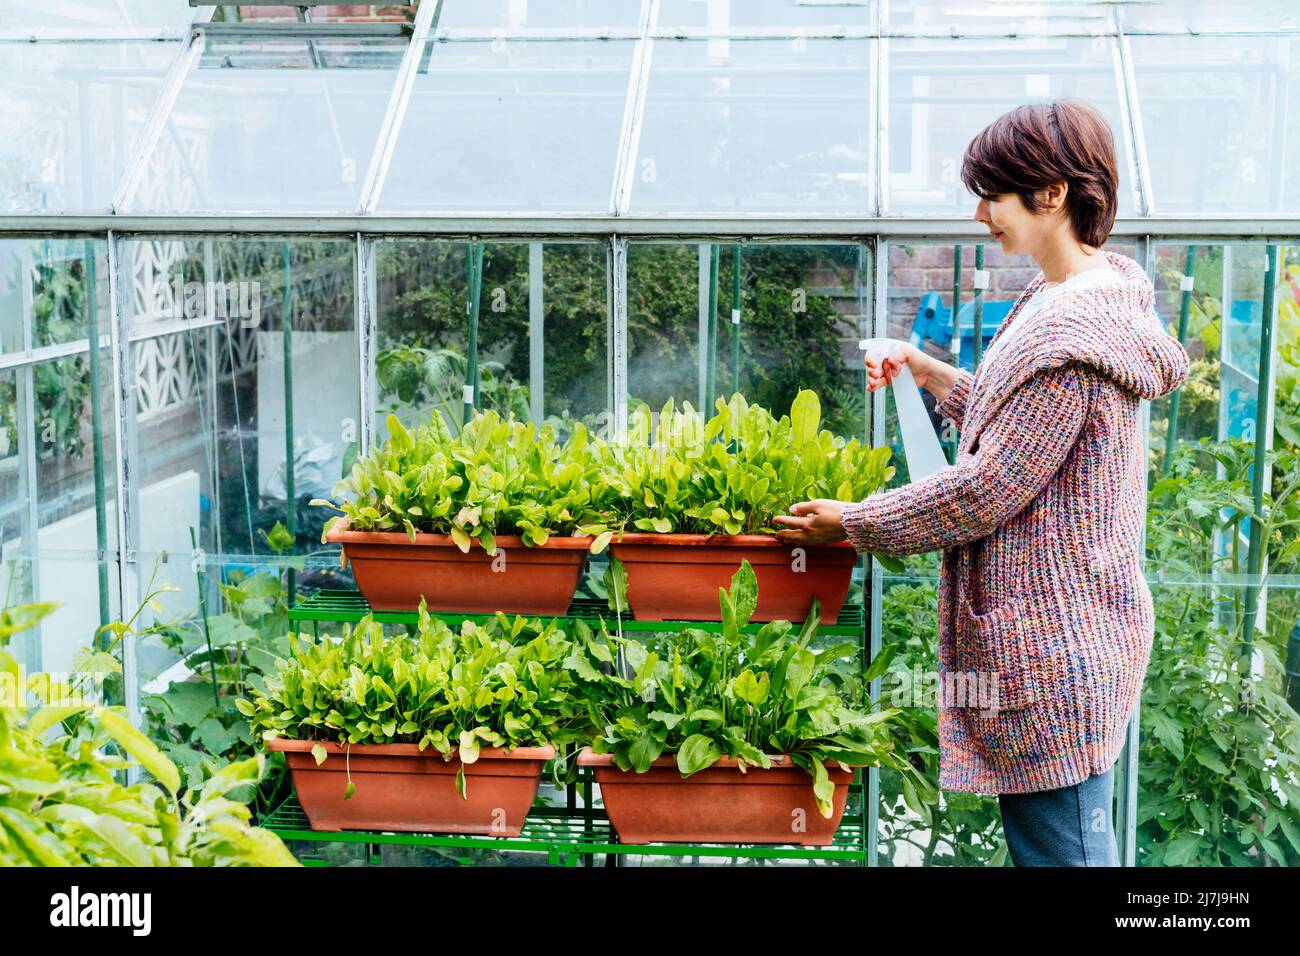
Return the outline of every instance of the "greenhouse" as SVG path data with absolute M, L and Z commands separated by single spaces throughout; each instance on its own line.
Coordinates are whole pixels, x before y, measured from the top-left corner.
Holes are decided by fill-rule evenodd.
M 803 500 L 863 501 L 970 467 L 977 438 L 928 388 L 871 387 L 864 346 L 891 339 L 944 363 L 970 379 L 1042 265 L 992 237 L 962 170 L 975 136 L 1018 105 L 1086 101 L 1112 132 L 1119 185 L 1102 252 L 1135 262 L 1154 290 L 1150 308 L 1187 357 L 1175 388 L 1137 403 L 1141 558 L 1155 632 L 1113 771 L 1112 831 L 1121 867 L 1300 865 L 1300 7 L 1289 0 L 989 0 L 430 0 L 409 4 L 198 5 L 194 0 L 5 0 L 0 6 L 0 586 L 0 677 L 0 761 L 0 863 L 69 865 L 186 865 L 1011 867 L 998 787 L 948 787 L 942 702 L 950 553 L 981 554 L 978 544 L 899 555 L 847 543 L 791 550 L 772 520 Z M 769 773 L 776 823 L 730 810 L 729 786 Z M 1000 693 L 1045 702 L 1048 672 L 1026 671 Z M 169 809 L 104 818 L 157 792 Z M 1041 570 L 1069 560 L 1047 548 L 1025 559 Z M 1009 651 L 1036 668 L 1051 642 Z M 1115 590 L 1100 603 L 1123 614 L 1138 606 Z M 1038 633 L 1027 619 L 1002 625 L 1027 643 Z

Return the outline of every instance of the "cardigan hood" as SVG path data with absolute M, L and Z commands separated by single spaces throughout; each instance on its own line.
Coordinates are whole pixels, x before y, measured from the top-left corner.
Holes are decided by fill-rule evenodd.
M 1064 291 L 1050 299 L 1026 319 L 1028 325 L 1018 333 L 1017 340 L 989 366 L 978 369 L 976 389 L 980 394 L 971 410 L 980 421 L 990 415 L 1015 388 L 1039 372 L 1073 363 L 1087 364 L 1140 398 L 1154 400 L 1170 393 L 1182 383 L 1188 374 L 1189 358 L 1183 346 L 1168 331 L 1153 309 L 1154 286 L 1140 265 L 1132 258 L 1105 250 L 1110 265 L 1121 275 L 1119 281 L 1105 286 Z M 1041 272 L 1029 283 L 998 331 L 1000 336 L 1046 280 Z

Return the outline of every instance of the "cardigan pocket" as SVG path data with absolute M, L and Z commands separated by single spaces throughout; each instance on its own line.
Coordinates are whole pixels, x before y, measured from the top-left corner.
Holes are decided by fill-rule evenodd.
M 967 705 L 988 712 L 1016 710 L 1036 703 L 1039 697 L 1030 654 L 1030 631 L 1025 622 L 1026 602 L 1023 596 L 1011 599 L 984 613 L 975 613 L 969 599 L 963 595 L 959 603 L 959 627 L 971 652 L 968 657 L 975 673 L 965 675 L 966 686 L 979 688 L 975 701 L 967 694 Z

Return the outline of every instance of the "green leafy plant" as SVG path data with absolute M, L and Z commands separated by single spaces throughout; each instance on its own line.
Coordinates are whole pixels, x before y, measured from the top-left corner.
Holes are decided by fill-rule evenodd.
M 1247 569 L 1242 523 L 1247 519 L 1261 521 L 1264 540 L 1274 545 L 1274 569 L 1289 569 L 1300 556 L 1294 529 L 1300 520 L 1293 494 L 1300 486 L 1294 462 L 1280 459 L 1293 479 L 1275 495 L 1266 495 L 1262 512 L 1255 515 L 1248 477 L 1254 454 L 1253 444 L 1234 440 L 1179 447 L 1169 474 L 1152 487 L 1146 537 L 1153 564 L 1173 581 L 1153 584 L 1156 630 L 1141 706 L 1137 856 L 1143 865 L 1296 865 L 1300 860 L 1300 722 L 1281 692 L 1283 634 L 1271 631 L 1254 635 L 1249 658 L 1244 652 L 1242 637 L 1245 586 L 1211 583 L 1216 572 L 1238 575 Z M 1223 478 L 1199 465 L 1206 458 L 1223 469 Z
M 717 400 L 715 415 L 706 422 L 687 402 L 679 410 L 670 398 L 655 421 L 644 405 L 632 414 L 627 443 L 607 447 L 606 480 L 614 491 L 609 507 L 613 524 L 654 532 L 750 534 L 775 532 L 771 519 L 795 502 L 817 498 L 859 500 L 881 488 L 892 474 L 889 448 L 871 449 L 855 439 L 847 441 L 821 428 L 821 407 L 816 393 L 803 389 L 794 400 L 789 414 L 778 418 L 736 393 L 729 401 Z
M 359 462 L 335 491 L 344 495 L 341 507 L 327 501 L 316 502 L 342 512 L 326 524 L 325 533 L 345 517 L 351 530 L 406 531 L 413 540 L 418 530 L 450 535 L 461 550 L 467 552 L 475 539 L 490 553 L 495 553 L 496 535 L 518 535 L 530 546 L 544 545 L 551 535 L 571 535 L 601 518 L 596 506 L 606 489 L 599 470 L 600 450 L 579 423 L 565 442 L 559 443 L 553 428 L 503 419 L 495 411 L 480 412 L 456 434 L 439 415 L 409 432 L 394 415 L 388 415 L 389 440 Z M 597 541 L 597 550 L 608 540 L 607 536 Z
M 462 384 L 467 382 L 468 363 L 463 353 L 451 348 L 431 349 L 407 345 L 398 345 L 380 351 L 376 358 L 376 378 L 384 397 L 391 401 L 390 411 L 401 413 L 404 407 L 415 409 L 431 409 L 442 417 L 449 428 L 459 427 L 464 411 Z M 501 417 L 527 419 L 529 412 L 529 389 L 506 373 L 500 362 L 482 361 L 478 365 L 479 382 L 476 391 L 476 407 L 497 412 Z
M 901 865 L 914 862 L 922 866 L 1004 866 L 1008 851 L 1002 833 L 997 797 L 957 791 L 942 792 L 934 803 L 926 802 L 907 776 L 885 767 L 879 775 L 880 812 L 879 833 L 881 865 Z M 905 720 L 900 726 L 899 751 L 906 751 L 908 760 L 931 782 L 939 779 L 939 746 L 935 700 L 915 697 L 924 692 L 928 676 L 937 674 L 937 586 L 933 580 L 887 582 L 882 599 L 882 656 L 887 660 L 882 678 L 881 700 L 899 707 Z M 938 555 L 925 555 L 931 574 L 937 569 Z
M 645 772 L 660 755 L 674 755 L 683 778 L 715 764 L 723 756 L 735 758 L 740 769 L 771 766 L 773 756 L 784 755 L 809 774 L 821 814 L 831 817 L 834 786 L 827 773 L 828 763 L 847 768 L 876 765 L 892 767 L 907 775 L 920 792 L 933 800 L 933 787 L 894 749 L 897 709 L 875 709 L 866 691 L 878 669 L 863 670 L 855 641 L 819 649 L 812 647 L 819 619 L 817 604 L 798 633 L 789 621 L 769 622 L 752 634 L 744 630 L 757 604 L 757 581 L 747 560 L 733 577 L 729 590 L 719 589 L 723 623 L 720 633 L 688 626 L 645 642 L 610 634 L 602 621 L 599 637 L 579 621 L 569 663 L 579 681 L 580 691 L 596 734 L 591 746 L 598 753 L 610 753 L 619 769 Z M 625 594 L 615 562 L 611 600 L 621 606 Z
M 234 704 L 236 699 L 265 688 L 265 677 L 289 651 L 287 603 L 280 577 L 264 572 L 248 575 L 232 571 L 230 583 L 219 585 L 226 611 L 185 626 L 159 626 L 150 632 L 165 646 L 178 653 L 191 676 L 170 682 L 161 693 L 143 695 L 142 702 L 149 734 L 184 772 L 189 786 L 198 788 L 219 764 L 253 756 L 257 748 L 247 723 Z M 281 754 L 273 754 L 253 800 L 260 815 L 274 807 L 288 792 L 288 781 Z
M 56 608 L 52 604 L 24 605 L 0 612 L 0 815 L 0 865 L 86 865 L 181 866 L 294 865 L 294 859 L 275 834 L 249 825 L 251 810 L 228 794 L 255 785 L 263 771 L 264 759 L 256 757 L 219 767 L 199 791 L 183 791 L 178 768 L 116 708 L 106 707 L 76 687 L 64 685 L 45 674 L 32 674 L 24 681 L 18 662 L 6 649 L 10 637 L 35 625 Z M 129 786 L 119 782 L 114 774 L 135 766 L 152 778 Z M 39 706 L 28 705 L 28 691 L 44 703 Z M 125 758 L 109 752 L 119 748 Z
M 583 736 L 582 715 L 570 691 L 573 682 L 566 664 L 572 644 L 558 624 L 498 614 L 482 625 L 467 621 L 454 631 L 440 618 L 431 618 L 422 603 L 415 633 L 385 636 L 382 625 L 366 617 L 340 639 L 290 638 L 292 656 L 280 662 L 265 691 L 237 702 L 255 734 L 299 740 L 335 741 L 341 744 L 417 743 L 421 750 L 431 747 L 448 760 L 455 756 L 464 764 L 474 764 L 482 745 L 507 749 L 570 742 Z M 457 788 L 465 795 L 464 767 L 456 777 Z M 314 752 L 319 763 L 327 755 L 323 746 Z

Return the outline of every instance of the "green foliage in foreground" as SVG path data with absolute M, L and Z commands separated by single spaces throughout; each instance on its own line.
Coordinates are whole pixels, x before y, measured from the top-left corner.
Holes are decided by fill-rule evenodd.
M 752 567 L 744 561 L 727 591 L 720 589 L 723 629 L 717 633 L 685 625 L 678 634 L 664 635 L 647 643 L 610 635 L 603 624 L 599 642 L 579 623 L 577 671 L 594 732 L 593 750 L 612 754 L 619 768 L 644 773 L 662 754 L 674 755 L 684 778 L 715 764 L 723 756 L 736 758 L 741 768 L 771 766 L 771 756 L 785 753 L 810 776 L 821 814 L 831 816 L 834 787 L 825 768 L 834 762 L 845 768 L 878 765 L 900 771 L 931 803 L 936 797 L 933 785 L 894 749 L 900 710 L 875 710 L 866 691 L 878 668 L 863 671 L 856 641 L 816 650 L 812 646 L 820 611 L 815 603 L 807 623 L 797 633 L 789 621 L 770 622 L 751 635 L 743 631 L 757 605 L 757 583 Z
M 250 811 L 244 803 L 228 798 L 230 792 L 258 783 L 265 759 L 260 756 L 224 766 L 205 782 L 200 796 L 193 789 L 182 794 L 180 775 L 175 765 L 117 709 L 101 706 L 77 689 L 59 683 L 45 674 L 33 674 L 25 682 L 18 662 L 6 649 L 10 637 L 33 626 L 56 608 L 52 604 L 18 606 L 0 613 L 0 865 L 72 866 L 81 865 L 171 866 L 293 865 L 295 861 L 276 835 L 249 825 Z M 151 776 L 149 781 L 126 786 L 114 776 L 134 764 Z M 28 708 L 28 691 L 44 701 L 43 707 Z M 62 723 L 64 731 L 50 738 L 51 732 Z M 130 758 L 112 755 L 115 747 Z
M 572 645 L 555 621 L 543 622 L 500 614 L 481 625 L 466 620 L 458 631 L 428 614 L 423 605 L 415 635 L 385 636 L 382 625 L 366 617 L 338 641 L 328 638 L 291 637 L 292 656 L 280 662 L 265 694 L 258 692 L 236 704 L 261 736 L 358 744 L 417 743 L 422 750 L 431 747 L 448 759 L 458 755 L 463 764 L 474 763 L 482 746 L 506 748 L 562 743 L 579 738 L 577 703 L 572 694 L 573 681 L 566 665 Z M 463 796 L 465 786 L 463 768 L 456 779 Z M 317 753 L 318 762 L 325 757 L 323 746 Z

